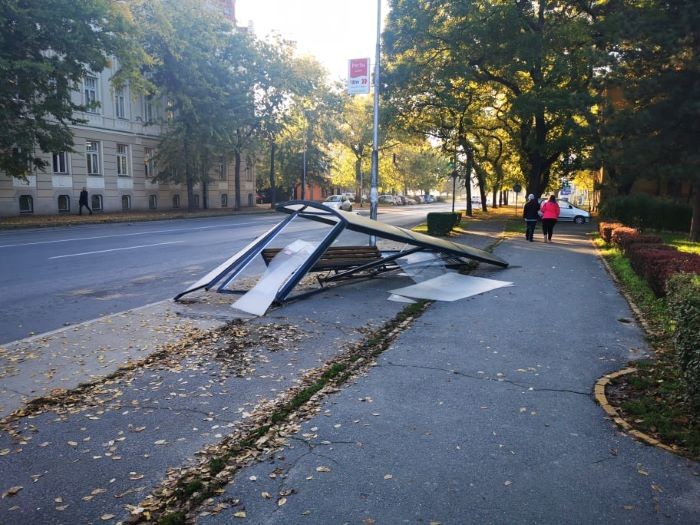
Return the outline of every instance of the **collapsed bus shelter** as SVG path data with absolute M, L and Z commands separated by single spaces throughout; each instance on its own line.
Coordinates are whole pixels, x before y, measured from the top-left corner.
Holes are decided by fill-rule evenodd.
M 277 206 L 276 210 L 285 213 L 289 216 L 273 227 L 176 296 L 175 301 L 197 290 L 214 290 L 221 293 L 238 293 L 232 286 L 242 272 L 260 255 L 265 262 L 267 269 L 254 288 L 248 291 L 232 307 L 261 316 L 274 303 L 278 304 L 323 290 L 328 284 L 355 278 L 374 276 L 381 273 L 398 269 L 398 261 L 420 253 L 431 254 L 450 265 L 459 265 L 474 261 L 482 262 L 505 268 L 509 264 L 491 253 L 447 240 L 437 238 L 347 212 L 332 209 L 319 203 L 308 201 L 290 201 Z M 325 224 L 330 228 L 318 242 L 297 240 L 281 248 L 267 248 L 292 223 L 299 220 L 309 220 Z M 402 243 L 410 248 L 400 250 L 380 251 L 374 246 L 331 246 L 345 230 Z M 291 296 L 291 292 L 309 272 L 328 272 L 325 276 L 317 278 L 320 288 Z

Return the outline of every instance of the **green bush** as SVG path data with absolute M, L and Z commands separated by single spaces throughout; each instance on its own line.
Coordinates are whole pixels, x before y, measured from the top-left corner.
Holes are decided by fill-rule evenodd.
M 431 212 L 427 214 L 427 219 L 428 233 L 431 235 L 437 235 L 442 236 L 446 235 L 456 226 L 461 222 L 461 212 Z
M 671 314 L 675 322 L 674 339 L 674 346 L 677 360 L 687 386 L 689 399 L 696 409 L 700 410 L 700 276 L 691 274 L 677 274 L 670 278 L 667 284 L 667 300 Z
M 617 220 L 629 226 L 676 231 L 689 231 L 692 215 L 692 208 L 688 205 L 674 202 L 668 199 L 654 197 L 647 194 L 640 193 L 627 196 L 618 196 L 605 200 L 600 206 L 600 217 L 608 221 Z

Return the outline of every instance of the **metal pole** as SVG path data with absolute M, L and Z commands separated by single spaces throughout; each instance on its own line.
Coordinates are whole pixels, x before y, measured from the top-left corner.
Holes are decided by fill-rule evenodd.
M 379 140 L 378 136 L 379 118 L 379 98 L 380 76 L 380 56 L 381 18 L 381 0 L 377 0 L 377 20 L 376 43 L 375 60 L 374 83 L 374 106 L 373 129 L 373 147 L 371 161 L 371 178 L 370 201 L 370 219 L 377 220 L 378 200 L 378 154 Z M 369 242 L 371 246 L 376 246 L 376 240 L 375 236 L 370 236 Z
M 306 143 L 303 152 L 303 162 L 302 181 L 301 196 L 301 200 L 305 200 L 306 178 Z

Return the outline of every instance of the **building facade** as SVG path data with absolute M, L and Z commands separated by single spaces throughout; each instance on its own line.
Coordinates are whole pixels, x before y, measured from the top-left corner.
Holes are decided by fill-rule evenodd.
M 36 171 L 24 181 L 0 173 L 0 215 L 77 213 L 79 194 L 84 186 L 88 191 L 90 207 L 95 211 L 112 212 L 135 210 L 168 210 L 188 207 L 186 184 L 150 182 L 156 173 L 154 157 L 162 129 L 161 125 L 163 109 L 157 100 L 142 96 L 134 96 L 126 85 L 123 89 L 114 89 L 109 80 L 115 72 L 116 61 L 112 68 L 85 77 L 79 91 L 74 92 L 74 101 L 78 104 L 95 104 L 91 110 L 78 115 L 85 123 L 71 127 L 74 137 L 73 151 L 56 152 L 43 155 L 49 166 L 43 171 Z M 193 207 L 232 208 L 235 202 L 234 167 L 232 160 L 221 157 L 210 174 L 211 181 L 205 187 L 201 183 L 195 186 Z M 240 173 L 241 207 L 255 206 L 255 183 L 254 162 L 244 156 Z M 235 20 L 233 0 L 221 0 L 220 4 L 226 19 Z

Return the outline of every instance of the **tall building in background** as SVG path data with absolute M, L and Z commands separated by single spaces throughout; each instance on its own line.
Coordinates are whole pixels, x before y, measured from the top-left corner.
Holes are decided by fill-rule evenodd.
M 117 65 L 115 60 L 111 68 L 86 76 L 72 98 L 78 105 L 98 101 L 100 106 L 78 115 L 86 124 L 70 126 L 74 137 L 73 151 L 46 153 L 43 158 L 49 163 L 45 171 L 35 171 L 24 181 L 0 173 L 0 215 L 77 213 L 79 195 L 83 186 L 88 189 L 90 206 L 94 211 L 163 210 L 188 207 L 186 185 L 180 184 L 150 182 L 157 171 L 154 158 L 163 129 L 162 125 L 164 108 L 160 101 L 149 97 L 133 97 L 128 85 L 116 90 L 109 81 Z M 208 185 L 196 184 L 193 207 L 226 208 L 234 206 L 235 194 L 234 167 L 229 158 L 221 157 L 215 160 Z M 241 207 L 255 206 L 255 174 L 253 161 L 245 155 L 240 175 L 241 191 Z M 221 13 L 223 17 L 235 24 L 235 0 L 206 0 Z

